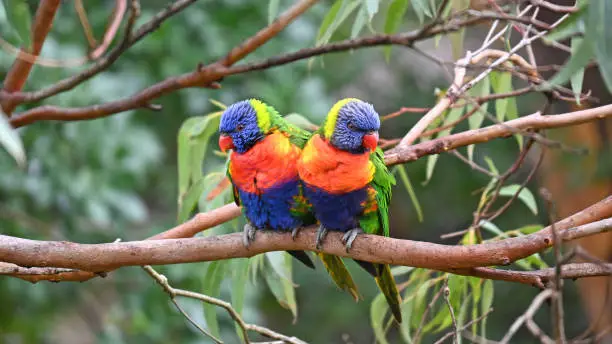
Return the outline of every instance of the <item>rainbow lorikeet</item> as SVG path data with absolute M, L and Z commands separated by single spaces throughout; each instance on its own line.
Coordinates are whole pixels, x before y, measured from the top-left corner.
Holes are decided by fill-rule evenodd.
M 372 105 L 354 98 L 347 98 L 336 103 L 331 109 L 324 123 L 305 145 L 298 163 L 298 174 L 304 185 L 304 194 L 313 207 L 315 216 L 320 223 L 317 235 L 318 249 L 328 230 L 340 231 L 345 233 L 342 239 L 349 251 L 356 236 L 361 233 L 389 236 L 388 208 L 391 196 L 391 188 L 395 183 L 395 179 L 386 167 L 382 150 L 377 147 L 380 119 Z M 401 300 L 395 282 L 388 265 L 356 261 L 374 277 L 385 297 L 396 320 L 401 323 L 400 304 Z
M 300 228 L 304 226 L 315 224 L 316 220 L 311 211 L 310 205 L 303 196 L 301 183 L 298 176 L 297 163 L 303 147 L 310 137 L 310 133 L 285 121 L 274 108 L 256 99 L 250 99 L 230 105 L 221 116 L 219 145 L 222 150 L 232 149 L 227 172 L 228 177 L 233 185 L 234 202 L 242 206 L 242 211 L 247 220 L 244 230 L 244 243 L 246 247 L 254 239 L 256 230 L 270 229 L 284 231 L 291 231 L 294 238 Z M 340 288 L 348 291 L 357 299 L 359 294 L 350 274 L 339 257 L 325 254 L 318 254 L 332 278 Z M 287 251 L 310 268 L 314 268 L 313 263 L 304 251 Z

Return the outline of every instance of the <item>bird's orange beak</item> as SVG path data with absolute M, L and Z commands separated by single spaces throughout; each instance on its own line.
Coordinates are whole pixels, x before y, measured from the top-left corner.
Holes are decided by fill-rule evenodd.
M 363 136 L 362 143 L 362 145 L 371 151 L 373 151 L 376 149 L 379 138 L 379 136 L 377 132 L 373 132 L 367 134 Z
M 225 134 L 221 134 L 219 138 L 219 145 L 220 149 L 224 152 L 230 149 L 236 148 L 235 147 L 233 141 L 231 137 L 231 136 Z

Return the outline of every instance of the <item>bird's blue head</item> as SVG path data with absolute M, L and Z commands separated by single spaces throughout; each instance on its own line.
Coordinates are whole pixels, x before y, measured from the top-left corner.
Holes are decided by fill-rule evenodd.
M 232 149 L 239 153 L 243 153 L 247 151 L 259 141 L 263 139 L 270 131 L 272 118 L 271 109 L 267 104 L 255 99 L 250 99 L 235 103 L 227 107 L 221 117 L 219 131 L 220 132 L 219 145 L 222 151 Z
M 348 98 L 339 101 L 332 107 L 322 127 L 323 136 L 336 148 L 354 153 L 362 153 L 375 150 L 378 142 L 378 132 L 380 125 L 380 121 L 379 116 L 372 105 L 355 98 Z

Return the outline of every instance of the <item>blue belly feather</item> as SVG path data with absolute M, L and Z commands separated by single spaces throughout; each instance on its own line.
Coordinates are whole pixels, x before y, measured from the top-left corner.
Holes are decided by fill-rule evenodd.
M 294 196 L 299 195 L 299 181 L 296 179 L 272 187 L 264 190 L 259 194 L 251 193 L 238 189 L 241 203 L 242 203 L 244 214 L 254 227 L 259 229 L 290 230 L 302 224 L 300 219 L 293 217 L 290 211 L 294 202 Z
M 312 204 L 317 220 L 328 229 L 345 232 L 359 226 L 358 218 L 362 213 L 364 209 L 362 203 L 368 198 L 367 190 L 368 186 L 345 194 L 332 194 L 322 189 L 307 184 L 304 188 L 305 195 Z

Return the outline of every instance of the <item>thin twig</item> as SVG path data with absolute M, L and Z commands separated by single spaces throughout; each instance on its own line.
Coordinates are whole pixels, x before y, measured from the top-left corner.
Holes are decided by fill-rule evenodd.
M 450 313 L 451 318 L 454 332 L 453 337 L 453 343 L 457 343 L 458 341 L 459 332 L 453 308 L 449 298 L 450 296 L 450 292 L 451 292 L 448 286 L 448 278 L 446 278 L 444 284 L 443 290 L 444 290 L 443 296 Z
M 419 344 L 421 339 L 422 330 L 426 323 L 429 313 L 438 299 L 444 293 L 444 289 L 442 286 L 434 295 L 427 306 L 422 315 L 421 320 L 419 326 L 416 331 L 415 334 L 412 339 L 414 343 Z
M 259 325 L 245 323 L 239 313 L 233 308 L 231 304 L 222 300 L 202 294 L 190 291 L 174 288 L 170 286 L 166 277 L 156 272 L 151 266 L 146 265 L 142 267 L 148 274 L 156 280 L 169 295 L 173 299 L 177 296 L 181 296 L 196 299 L 209 304 L 225 309 L 230 316 L 242 330 L 243 339 L 246 344 L 250 343 L 248 335 L 248 331 L 253 331 L 269 338 L 284 341 L 285 343 L 296 344 L 304 344 L 306 343 L 295 337 L 289 337 Z
M 459 331 L 463 331 L 473 325 L 481 321 L 486 318 L 489 314 L 493 312 L 494 308 L 490 308 L 489 310 L 484 313 L 479 317 L 468 322 L 459 329 Z M 443 336 L 434 343 L 435 344 L 439 344 L 443 343 L 447 339 L 453 336 L 456 332 L 454 331 L 450 331 Z
M 524 314 L 517 318 L 508 331 L 504 336 L 500 342 L 500 344 L 507 344 L 527 319 L 528 318 L 532 318 L 534 314 L 538 311 L 541 306 L 543 302 L 552 297 L 554 291 L 550 289 L 546 289 L 536 296 Z

